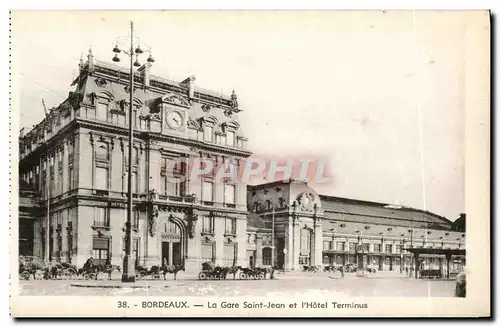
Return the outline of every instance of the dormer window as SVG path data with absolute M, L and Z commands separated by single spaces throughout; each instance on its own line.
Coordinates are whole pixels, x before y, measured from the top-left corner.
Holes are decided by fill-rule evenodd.
M 109 102 L 99 101 L 96 105 L 96 118 L 99 120 L 103 121 L 107 121 L 108 111 L 109 106 Z
M 204 126 L 203 127 L 203 140 L 207 142 L 212 142 L 213 140 L 213 127 L 211 126 L 206 125 Z
M 226 145 L 230 146 L 234 146 L 235 144 L 235 132 L 233 131 L 228 131 L 226 135 Z

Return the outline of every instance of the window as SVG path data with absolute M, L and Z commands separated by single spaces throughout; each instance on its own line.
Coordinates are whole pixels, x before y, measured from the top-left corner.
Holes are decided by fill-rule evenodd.
M 302 250 L 309 250 L 310 248 L 311 234 L 309 230 L 305 229 L 301 229 L 300 248 Z
M 72 165 L 71 165 L 68 170 L 68 190 L 72 190 L 73 188 L 73 169 Z
M 96 115 L 97 119 L 104 121 L 107 121 L 108 108 L 108 104 L 106 103 L 98 102 L 96 106 Z
M 73 248 L 73 237 L 72 230 L 70 229 L 68 230 L 67 239 L 67 243 L 68 247 L 67 252 L 67 262 L 71 263 L 72 252 Z
M 329 250 L 333 249 L 331 247 L 331 243 L 333 242 L 329 241 L 323 241 L 323 250 Z
M 235 202 L 235 185 L 231 184 L 224 184 L 224 203 L 229 204 L 234 204 Z
M 132 174 L 132 191 L 135 193 L 139 193 L 139 186 L 138 171 L 136 170 L 134 170 Z
M 205 203 L 205 201 L 209 202 L 213 202 L 213 182 L 211 181 L 203 181 L 202 192 L 202 199 Z
M 201 250 L 201 256 L 202 262 L 215 262 L 215 244 L 213 243 L 202 243 Z
M 386 244 L 385 247 L 385 252 L 388 253 L 392 253 L 392 244 Z
M 224 244 L 224 254 L 223 252 L 224 257 L 223 258 L 224 266 L 229 267 L 231 267 L 235 265 L 235 245 L 233 244 Z
M 345 251 L 345 242 L 337 242 L 337 249 L 340 251 Z
M 374 244 L 374 252 L 379 252 L 380 254 L 381 250 L 381 244 Z
M 133 220 L 132 224 L 132 228 L 136 228 L 135 229 L 139 228 L 139 212 L 138 210 L 134 210 Z
M 99 143 L 95 148 L 95 159 L 99 161 L 102 161 L 107 162 L 108 160 L 108 145 L 104 143 Z
M 94 226 L 99 227 L 109 227 L 108 209 L 104 207 L 94 207 Z
M 230 146 L 234 146 L 235 142 L 235 135 L 234 131 L 228 131 L 226 137 L 226 145 Z
M 213 234 L 214 230 L 213 221 L 214 218 L 209 216 L 203 216 L 203 221 L 202 232 L 204 233 Z
M 363 251 L 366 253 L 370 252 L 370 247 L 369 245 L 371 244 L 367 243 L 363 243 Z
M 165 223 L 165 227 L 164 232 L 169 234 L 173 234 L 177 235 L 182 233 L 181 232 L 180 229 L 178 225 L 171 221 L 169 221 Z
M 110 260 L 110 238 L 94 237 L 93 240 L 93 247 L 92 256 L 95 264 L 99 266 L 101 266 L 105 265 L 108 260 Z
M 204 132 L 204 141 L 208 142 L 212 142 L 213 136 L 213 127 L 211 126 L 204 126 L 203 130 Z
M 310 257 L 304 256 L 299 256 L 299 265 L 302 265 L 309 266 L 310 262 Z
M 162 193 L 166 195 L 177 196 L 185 196 L 185 188 L 186 184 L 185 181 L 181 181 L 182 177 L 186 175 L 186 162 L 178 162 L 174 159 L 168 158 L 162 158 L 162 166 L 161 171 L 160 178 Z
M 225 221 L 225 234 L 234 235 L 236 234 L 236 219 L 234 218 L 226 218 Z
M 350 242 L 349 245 L 349 251 L 351 252 L 355 252 L 357 243 L 355 242 Z
M 108 188 L 108 169 L 107 167 L 97 166 L 95 170 L 96 174 L 95 175 L 95 189 L 102 190 L 107 190 Z
M 262 264 L 265 265 L 272 265 L 272 249 L 270 248 L 264 248 L 262 251 Z
M 401 253 L 402 246 L 400 245 L 396 245 L 395 250 L 396 248 L 396 253 Z

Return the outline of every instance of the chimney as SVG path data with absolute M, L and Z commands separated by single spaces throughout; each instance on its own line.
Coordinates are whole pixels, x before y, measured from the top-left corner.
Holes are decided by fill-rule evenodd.
M 150 69 L 152 65 L 151 64 L 147 62 L 138 69 L 138 71 L 141 75 L 143 78 L 143 86 L 145 89 L 148 85 L 149 87 L 150 77 Z
M 188 90 L 189 97 L 190 99 L 194 98 L 194 92 L 195 86 L 194 88 L 194 83 L 196 79 L 195 76 L 191 76 L 189 77 L 180 83 L 182 84 L 186 86 L 187 86 Z

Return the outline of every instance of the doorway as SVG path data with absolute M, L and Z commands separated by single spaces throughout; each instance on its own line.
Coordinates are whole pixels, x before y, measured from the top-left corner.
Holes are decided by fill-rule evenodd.
M 168 265 L 182 265 L 181 252 L 181 243 L 178 241 L 163 241 L 162 243 L 161 262 L 162 264 L 166 263 Z

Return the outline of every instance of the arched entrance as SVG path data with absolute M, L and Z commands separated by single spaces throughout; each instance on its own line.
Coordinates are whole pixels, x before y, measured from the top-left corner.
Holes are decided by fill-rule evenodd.
M 170 216 L 168 219 L 164 220 L 160 228 L 161 252 L 161 263 L 169 265 L 184 265 L 184 258 L 185 260 L 187 246 L 186 245 L 186 230 L 184 224 L 180 219 Z

